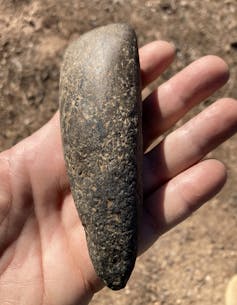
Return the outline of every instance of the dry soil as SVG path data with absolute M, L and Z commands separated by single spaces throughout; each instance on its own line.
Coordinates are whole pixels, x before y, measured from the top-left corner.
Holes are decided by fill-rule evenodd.
M 0 0 L 0 151 L 8 148 L 37 129 L 49 119 L 58 107 L 58 92 L 59 70 L 65 48 L 69 42 L 92 28 L 112 22 L 128 22 L 134 26 L 141 46 L 154 39 L 163 39 L 173 42 L 177 49 L 176 60 L 159 81 L 163 82 L 192 61 L 206 54 L 214 54 L 223 57 L 230 67 L 231 78 L 227 85 L 213 97 L 205 101 L 188 115 L 186 119 L 201 110 L 220 96 L 228 96 L 237 97 L 237 0 L 218 0 L 214 1 L 182 0 L 178 1 L 144 0 L 93 0 L 89 1 L 83 0 Z M 222 159 L 228 168 L 229 179 L 227 184 L 220 194 L 197 212 L 187 221 L 165 235 L 145 254 L 138 259 L 134 273 L 127 287 L 123 291 L 115 292 L 104 289 L 93 298 L 92 305 L 125 305 L 173 305 L 177 304 L 188 305 L 220 305 L 224 304 L 224 292 L 229 278 L 237 272 L 237 138 L 236 136 L 213 152 L 211 156 Z

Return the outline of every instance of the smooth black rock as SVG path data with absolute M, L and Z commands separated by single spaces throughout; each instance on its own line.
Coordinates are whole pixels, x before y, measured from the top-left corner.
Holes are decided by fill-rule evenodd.
M 125 286 L 133 269 L 137 254 L 138 228 L 142 199 L 141 169 L 142 165 L 141 103 L 140 72 L 136 35 L 132 28 L 125 24 L 114 24 L 95 29 L 83 35 L 69 46 L 66 52 L 61 71 L 60 86 L 60 102 L 61 126 L 65 158 L 73 197 L 85 230 L 90 255 L 95 269 L 98 275 L 109 288 L 120 289 Z

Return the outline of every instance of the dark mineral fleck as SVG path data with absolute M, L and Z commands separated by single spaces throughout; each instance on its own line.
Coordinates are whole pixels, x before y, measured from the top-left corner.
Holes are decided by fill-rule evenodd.
M 98 275 L 109 288 L 120 289 L 125 286 L 133 269 L 137 253 L 138 225 L 140 209 L 142 202 L 141 169 L 142 164 L 141 107 L 140 72 L 136 36 L 130 26 L 123 24 L 113 24 L 92 30 L 70 45 L 66 52 L 61 71 L 60 88 L 60 100 L 61 126 L 65 157 L 73 197 L 84 227 L 86 234 L 89 251 L 94 267 Z

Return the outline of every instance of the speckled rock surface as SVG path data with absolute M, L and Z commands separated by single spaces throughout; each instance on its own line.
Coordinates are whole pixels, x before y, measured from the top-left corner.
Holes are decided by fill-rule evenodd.
M 142 196 L 141 176 L 142 158 L 140 71 L 136 35 L 129 25 L 122 24 L 114 24 L 98 28 L 83 35 L 69 46 L 66 52 L 61 71 L 60 86 L 60 102 L 61 124 L 65 157 L 73 197 L 84 227 L 86 234 L 89 251 L 94 267 L 98 275 L 109 288 L 120 289 L 124 287 L 133 269 L 137 253 L 138 226 Z

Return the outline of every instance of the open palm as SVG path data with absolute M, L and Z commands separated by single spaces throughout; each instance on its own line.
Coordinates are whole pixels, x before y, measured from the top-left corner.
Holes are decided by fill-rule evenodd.
M 89 257 L 84 232 L 72 198 L 64 163 L 58 112 L 48 123 L 35 133 L 12 148 L 0 154 L 0 304 L 16 305 L 59 305 L 88 304 L 94 293 L 104 286 L 96 275 Z M 200 161 L 206 154 L 234 133 L 237 128 L 237 101 L 225 98 L 217 101 L 183 126 L 170 133 L 163 141 L 152 150 L 144 155 L 144 209 L 140 240 L 140 252 L 144 251 L 162 234 L 190 215 L 193 211 L 219 191 L 226 179 L 226 171 L 223 164 L 215 160 Z M 143 131 L 145 151 L 152 141 L 171 127 L 193 106 L 207 97 L 224 84 L 228 78 L 228 68 L 222 60 L 214 56 L 206 56 L 193 63 L 154 91 L 143 103 Z M 148 44 L 140 50 L 143 88 L 160 75 L 171 62 L 174 56 L 174 49 L 170 44 L 161 41 Z

